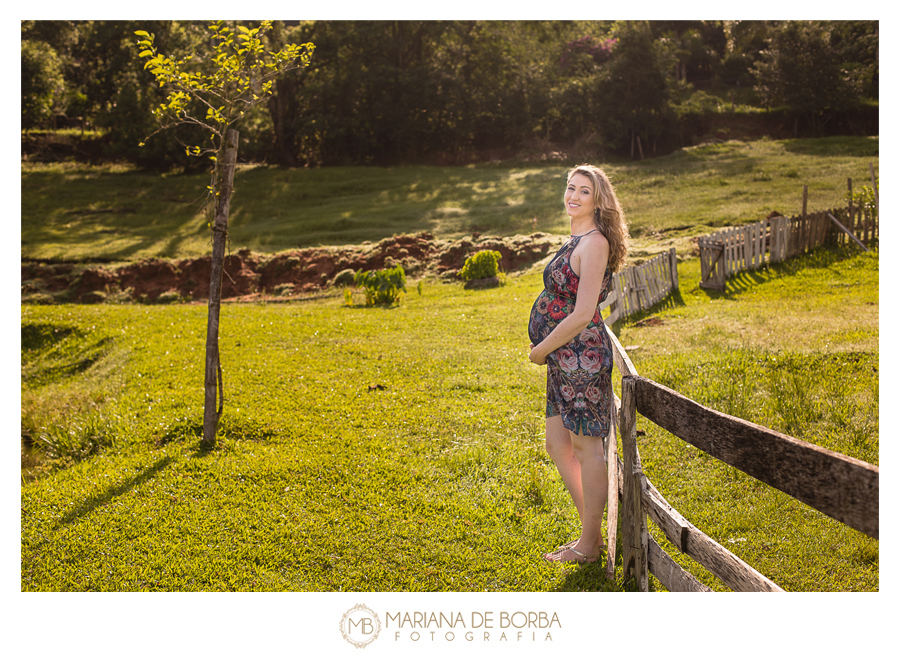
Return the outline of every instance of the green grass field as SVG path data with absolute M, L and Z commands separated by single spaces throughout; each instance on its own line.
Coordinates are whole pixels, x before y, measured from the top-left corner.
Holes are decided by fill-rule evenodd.
M 253 165 L 240 166 L 236 174 L 230 221 L 232 246 L 266 253 L 307 246 L 352 244 L 426 230 L 441 238 L 456 238 L 476 232 L 495 235 L 528 234 L 537 231 L 567 233 L 568 225 L 561 203 L 566 166 L 515 166 L 506 164 L 462 167 L 354 168 L 290 169 Z M 758 221 L 775 209 L 786 215 L 800 213 L 803 185 L 809 186 L 809 211 L 844 206 L 847 178 L 852 178 L 855 186 L 870 184 L 869 162 L 878 170 L 878 137 L 838 137 L 812 140 L 733 141 L 684 149 L 668 156 L 635 162 L 601 163 L 616 186 L 635 238 L 635 255 L 658 248 L 661 242 L 679 243 L 722 227 Z M 22 163 L 22 257 L 64 259 L 101 258 L 122 261 L 153 257 L 193 257 L 210 252 L 207 218 L 200 212 L 209 175 L 157 175 L 114 166 L 94 167 L 71 164 L 48 165 Z
M 97 590 L 518 591 L 630 590 L 628 582 L 604 580 L 601 567 L 545 565 L 539 554 L 575 536 L 578 519 L 543 444 L 544 370 L 527 361 L 525 322 L 542 282 L 538 268 L 510 275 L 501 288 L 477 291 L 427 278 L 393 309 L 345 307 L 342 294 L 300 302 L 224 304 L 221 329 L 226 405 L 216 450 L 200 450 L 206 305 L 21 305 L 21 587 L 23 591 Z M 699 260 L 679 262 L 680 290 L 657 307 L 614 327 L 640 373 L 704 404 L 877 465 L 879 461 L 879 254 L 846 247 L 818 251 L 774 267 L 734 277 L 723 294 L 699 289 Z M 349 244 L 427 229 L 439 237 L 567 231 L 560 201 L 565 166 L 495 166 L 445 168 L 292 170 L 249 165 L 238 171 L 232 216 L 232 247 L 275 252 L 300 245 Z M 789 215 L 799 210 L 802 185 L 810 185 L 810 211 L 843 205 L 847 178 L 866 185 L 869 161 L 879 168 L 877 137 L 711 144 L 643 162 L 607 164 L 635 234 L 632 259 L 673 246 L 689 257 L 691 238 L 723 226 L 759 220 L 774 209 Z M 696 450 L 639 418 L 639 446 L 647 477 L 686 518 L 788 591 L 879 590 L 879 544 Z M 154 176 L 123 168 L 22 164 L 22 258 L 72 259 L 197 256 L 209 250 L 206 222 L 197 214 L 206 176 Z M 723 586 L 653 533 L 682 565 L 715 590 Z
M 217 450 L 199 450 L 205 305 L 22 306 L 22 425 L 45 456 L 23 466 L 21 581 L 22 590 L 572 591 L 630 589 L 628 582 L 605 580 L 600 567 L 546 565 L 538 556 L 578 533 L 578 519 L 542 444 L 544 371 L 526 360 L 525 320 L 542 283 L 537 269 L 493 290 L 465 291 L 460 284 L 429 281 L 394 308 L 344 308 L 342 296 L 299 303 L 225 305 L 221 335 L 227 404 Z M 700 291 L 697 260 L 680 264 L 681 291 L 652 313 L 662 324 L 641 323 L 640 315 L 616 328 L 640 372 L 714 408 L 878 464 L 878 255 L 849 250 L 819 252 L 731 281 L 725 294 Z M 639 419 L 641 455 L 648 477 L 685 517 L 788 591 L 878 590 L 878 543 L 700 453 Z M 722 589 L 702 568 L 683 562 L 703 583 Z

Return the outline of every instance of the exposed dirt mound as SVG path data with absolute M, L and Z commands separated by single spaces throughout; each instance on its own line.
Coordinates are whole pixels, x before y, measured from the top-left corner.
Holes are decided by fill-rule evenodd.
M 437 240 L 428 232 L 387 238 L 375 244 L 367 243 L 357 246 L 309 248 L 272 254 L 260 254 L 242 250 L 225 258 L 222 298 L 303 294 L 314 293 L 333 286 L 351 283 L 354 272 L 402 265 L 409 277 L 432 276 L 455 279 L 468 256 L 480 250 L 494 250 L 501 254 L 500 267 L 507 272 L 519 270 L 543 258 L 560 244 L 562 237 L 544 233 L 503 238 L 478 236 L 453 241 Z M 148 302 L 204 299 L 208 297 L 211 271 L 210 256 L 200 258 L 176 260 L 149 259 L 118 267 L 99 265 L 80 266 L 72 263 L 24 262 L 21 267 L 23 300 L 38 301 L 99 302 L 111 298 Z

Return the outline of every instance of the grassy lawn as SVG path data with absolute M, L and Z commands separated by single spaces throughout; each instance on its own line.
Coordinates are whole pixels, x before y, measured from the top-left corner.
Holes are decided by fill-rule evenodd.
M 492 165 L 456 167 L 289 169 L 245 164 L 236 173 L 230 223 L 232 247 L 271 252 L 308 246 L 352 244 L 428 229 L 438 238 L 456 238 L 476 232 L 498 235 L 569 231 L 565 214 L 560 211 L 565 166 Z M 870 184 L 869 162 L 878 170 L 878 137 L 841 137 L 809 140 L 734 141 L 684 149 L 668 156 L 636 162 L 602 163 L 619 192 L 635 238 L 635 255 L 712 232 L 715 228 L 758 221 L 775 209 L 787 215 L 800 213 L 803 185 L 809 185 L 809 211 L 842 205 L 848 177 L 857 185 Z M 207 219 L 199 212 L 209 174 L 160 176 L 123 167 L 92 167 L 70 164 L 47 165 L 22 163 L 22 257 L 29 258 L 132 260 L 153 257 L 193 257 L 210 252 Z
M 205 305 L 22 306 L 22 426 L 47 456 L 24 464 L 21 494 L 22 590 L 138 590 L 477 591 L 628 590 L 628 583 L 605 581 L 600 568 L 544 564 L 539 554 L 575 536 L 579 522 L 542 444 L 544 370 L 527 362 L 525 321 L 542 282 L 537 268 L 494 290 L 464 291 L 460 284 L 427 281 L 393 309 L 343 308 L 341 296 L 301 303 L 225 305 L 221 327 L 226 404 L 219 448 L 207 454 L 200 450 Z M 878 254 L 826 250 L 732 281 L 724 294 L 700 291 L 698 261 L 680 263 L 680 293 L 654 310 L 654 324 L 638 316 L 615 328 L 641 373 L 715 408 L 878 464 Z M 707 457 L 639 419 L 641 457 L 650 480 L 688 519 L 787 590 L 878 590 L 878 543 Z M 626 172 L 664 170 L 665 162 L 618 168 L 627 191 Z M 471 169 L 472 176 L 498 175 L 498 186 L 512 175 L 509 170 Z M 548 168 L 531 173 L 544 184 L 560 173 Z M 264 170 L 255 175 L 305 176 L 317 173 Z M 760 145 L 783 150 L 786 158 L 801 157 L 782 142 Z M 701 568 L 685 563 L 703 582 L 718 587 Z M 728 151 L 745 147 L 724 145 L 718 155 L 737 167 Z M 703 178 L 708 161 L 683 176 Z M 826 175 L 839 188 L 839 164 Z M 803 168 L 795 186 L 813 180 Z

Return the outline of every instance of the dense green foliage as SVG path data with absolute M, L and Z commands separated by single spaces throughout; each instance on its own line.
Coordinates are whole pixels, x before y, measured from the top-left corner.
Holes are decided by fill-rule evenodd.
M 527 362 L 524 322 L 542 283 L 539 268 L 491 291 L 464 291 L 461 285 L 430 282 L 398 308 L 342 307 L 340 296 L 301 303 L 234 305 L 221 326 L 227 405 L 217 450 L 199 450 L 205 308 L 201 305 L 22 306 L 22 423 L 39 449 L 56 435 L 57 449 L 28 457 L 21 494 L 21 585 L 23 590 L 215 590 L 474 591 L 623 590 L 629 585 L 604 580 L 601 568 L 548 565 L 538 555 L 571 538 L 580 525 L 542 443 L 544 370 Z M 851 248 L 821 251 L 733 279 L 723 294 L 700 290 L 698 260 L 679 263 L 680 291 L 652 313 L 660 322 L 646 323 L 639 316 L 616 328 L 640 372 L 704 403 L 857 458 L 878 464 L 878 255 Z M 791 591 L 879 590 L 879 544 L 726 466 L 639 419 L 641 457 L 650 480 L 690 521 L 783 587 Z M 714 578 L 667 548 L 704 582 L 716 588 Z M 835 309 L 855 320 L 852 326 L 835 321 Z M 59 438 L 68 433 L 84 440 L 63 445 Z
M 476 232 L 489 235 L 529 234 L 535 232 L 568 233 L 569 227 L 562 205 L 566 165 L 509 164 L 459 167 L 335 168 L 312 169 L 250 166 L 237 169 L 230 215 L 231 248 L 270 252 L 310 246 L 354 244 L 425 230 L 440 238 L 459 238 Z M 870 180 L 869 163 L 873 163 L 878 176 L 879 139 L 839 137 L 816 139 L 745 142 L 732 141 L 683 149 L 670 155 L 637 162 L 604 164 L 621 200 L 635 241 L 632 257 L 646 256 L 645 243 L 663 237 L 682 254 L 691 238 L 724 227 L 762 220 L 774 209 L 786 215 L 800 214 L 803 185 L 809 185 L 809 211 L 844 206 L 847 177 L 858 187 Z M 22 257 L 29 258 L 133 260 L 154 257 L 195 257 L 208 253 L 208 227 L 200 205 L 209 174 L 157 176 L 122 166 L 22 165 Z
M 873 73 L 867 70 L 862 75 L 851 75 L 845 70 L 840 51 L 833 47 L 823 26 L 796 22 L 788 24 L 772 38 L 770 48 L 762 53 L 762 58 L 754 64 L 762 102 L 767 106 L 788 106 L 799 118 L 803 118 L 814 132 L 821 133 L 834 112 L 857 104 L 867 83 L 871 84 Z
M 465 281 L 490 278 L 498 275 L 499 271 L 499 262 L 501 258 L 500 252 L 489 250 L 482 250 L 472 255 L 467 258 L 460 273 L 460 277 Z
M 276 21 L 266 37 L 270 50 L 277 51 L 289 43 L 313 43 L 316 50 L 309 67 L 278 79 L 268 102 L 247 112 L 242 130 L 241 158 L 289 166 L 424 163 L 459 163 L 526 153 L 536 158 L 552 157 L 559 144 L 579 159 L 662 154 L 716 135 L 714 118 L 763 120 L 760 135 L 874 134 L 878 127 L 866 107 L 878 98 L 878 21 Z M 205 22 L 163 21 L 22 21 L 23 63 L 27 48 L 54 51 L 66 90 L 52 95 L 52 109 L 60 122 L 87 123 L 101 129 L 105 155 L 152 167 L 191 166 L 180 144 L 191 142 L 177 131 L 140 149 L 137 145 L 156 128 L 149 111 L 165 98 L 133 49 L 135 30 L 156 34 L 156 45 L 175 60 L 210 51 Z M 23 69 L 23 90 L 50 80 L 50 73 Z M 794 127 L 794 112 L 811 119 Z M 765 104 L 779 106 L 766 114 L 755 111 Z
M 369 271 L 359 271 L 354 276 L 354 282 L 357 287 L 363 287 L 367 306 L 379 305 L 386 306 L 391 306 L 399 301 L 401 294 L 406 291 L 406 281 L 405 272 L 402 266 L 398 265 L 391 267 Z
M 52 119 L 54 106 L 61 104 L 65 89 L 59 57 L 54 49 L 46 43 L 23 41 L 21 45 L 22 115 L 22 125 L 25 130 L 41 125 L 45 125 Z

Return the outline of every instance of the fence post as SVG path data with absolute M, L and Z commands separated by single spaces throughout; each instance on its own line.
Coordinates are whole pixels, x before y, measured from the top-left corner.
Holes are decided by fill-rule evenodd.
M 801 215 L 804 219 L 807 214 L 808 185 L 803 185 L 802 204 L 802 211 Z
M 677 259 L 676 250 L 673 246 L 669 251 L 670 279 L 673 293 L 677 292 L 679 287 L 677 265 Z
M 606 575 L 609 580 L 613 580 L 615 576 L 616 546 L 618 527 L 619 494 L 618 457 L 616 433 L 616 423 L 611 421 L 608 437 L 606 459 L 608 474 L 607 513 L 607 546 Z M 615 414 L 614 403 L 612 413 Z
M 647 488 L 647 482 L 643 473 L 636 440 L 636 403 L 634 378 L 630 376 L 622 378 L 622 397 L 620 413 L 620 423 L 623 451 L 622 545 L 623 572 L 625 579 L 634 578 L 638 591 L 644 592 L 649 591 L 648 568 L 649 535 L 647 527 L 647 517 L 642 505 L 642 494 Z
M 856 223 L 854 217 L 852 195 L 852 179 L 848 177 L 847 181 L 848 193 L 848 210 L 849 228 L 854 236 L 857 232 Z
M 872 185 L 876 206 L 876 215 L 878 214 L 879 206 L 879 196 L 878 187 L 874 171 L 873 163 L 869 162 L 869 168 Z

